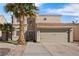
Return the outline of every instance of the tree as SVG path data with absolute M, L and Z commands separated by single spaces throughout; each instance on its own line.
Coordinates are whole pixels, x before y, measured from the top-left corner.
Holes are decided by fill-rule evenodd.
M 6 41 L 8 41 L 8 37 L 9 39 L 13 26 L 12 28 L 12 24 L 8 23 L 4 23 L 6 24 L 0 24 L 0 29 L 2 32 L 2 37 L 5 37 Z
M 10 37 L 12 30 L 12 24 L 8 23 L 5 23 L 2 28 L 2 31 L 4 35 L 5 33 L 6 40 L 7 42 L 9 37 Z
M 28 17 L 26 16 L 31 17 L 32 17 L 36 15 L 36 12 L 37 8 L 34 3 L 10 3 L 6 4 L 5 8 L 6 12 L 13 12 L 13 15 L 18 19 L 19 19 L 20 22 L 19 27 L 20 25 L 20 30 L 18 42 L 19 44 L 24 45 L 25 44 L 24 33 L 24 17 Z
M 2 30 L 3 24 L 0 24 L 0 30 Z

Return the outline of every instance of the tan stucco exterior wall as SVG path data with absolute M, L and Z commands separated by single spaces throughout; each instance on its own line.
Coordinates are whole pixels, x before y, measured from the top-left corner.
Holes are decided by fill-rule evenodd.
M 60 16 L 37 16 L 36 19 L 36 23 L 61 23 Z M 43 19 L 47 18 L 46 19 L 46 20 Z
M 35 19 L 35 23 L 61 23 L 61 19 L 60 21 L 61 16 L 58 15 L 58 16 L 53 15 L 55 16 L 47 15 L 46 16 L 42 15 L 44 16 L 40 15 L 38 16 L 36 16 Z M 13 24 L 19 24 L 19 22 L 17 22 L 17 20 L 14 16 L 13 19 Z M 24 22 L 24 24 L 27 24 L 27 19 L 28 17 L 23 18 L 25 19 Z M 43 19 L 46 18 L 46 20 Z
M 74 35 L 74 41 L 78 41 L 79 43 L 79 25 L 76 25 L 74 28 L 74 32 L 73 37 Z

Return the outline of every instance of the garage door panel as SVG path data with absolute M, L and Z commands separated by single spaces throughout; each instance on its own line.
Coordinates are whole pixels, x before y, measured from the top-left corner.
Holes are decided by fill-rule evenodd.
M 40 32 L 40 36 L 41 42 L 67 42 L 67 32 Z

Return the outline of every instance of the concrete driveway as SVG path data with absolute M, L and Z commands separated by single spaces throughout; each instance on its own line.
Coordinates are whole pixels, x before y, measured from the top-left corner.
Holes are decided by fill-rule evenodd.
M 79 44 L 71 43 L 57 43 L 51 42 L 53 43 L 41 43 L 44 47 L 46 49 L 52 54 L 50 55 L 57 56 L 79 56 Z
M 25 50 L 23 54 L 23 56 L 50 56 L 51 55 L 49 51 L 43 47 L 44 46 L 39 43 L 28 42 L 28 43 Z
M 79 56 L 79 45 L 74 43 L 57 43 L 51 42 L 53 43 L 43 43 L 45 42 L 38 43 L 28 42 L 27 46 L 23 54 L 23 56 Z

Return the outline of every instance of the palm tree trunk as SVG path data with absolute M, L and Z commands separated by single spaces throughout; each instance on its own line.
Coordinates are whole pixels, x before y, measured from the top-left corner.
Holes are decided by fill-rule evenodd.
M 18 42 L 19 44 L 24 45 L 25 43 L 24 32 L 24 21 L 23 16 L 21 16 L 20 21 L 20 30 Z

